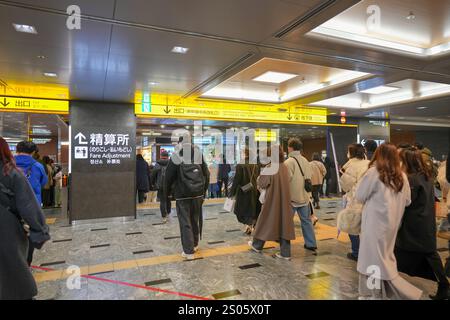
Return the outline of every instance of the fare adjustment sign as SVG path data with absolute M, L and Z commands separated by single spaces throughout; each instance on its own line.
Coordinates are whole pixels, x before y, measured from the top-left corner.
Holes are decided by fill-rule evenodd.
M 136 213 L 136 122 L 132 106 L 128 104 L 119 104 L 84 102 L 71 102 L 70 111 L 71 166 L 70 203 L 70 221 L 112 218 L 135 217 Z
M 94 132 L 79 132 L 75 133 L 73 144 L 74 154 L 74 160 L 84 160 L 89 164 L 93 166 L 102 166 L 106 165 L 111 166 L 119 166 L 125 161 L 129 161 L 133 158 L 134 150 L 130 143 L 130 133 L 121 133 L 111 132 L 105 133 L 98 130 Z

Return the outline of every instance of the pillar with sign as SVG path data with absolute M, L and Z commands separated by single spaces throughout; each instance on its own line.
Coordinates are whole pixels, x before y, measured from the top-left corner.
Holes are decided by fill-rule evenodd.
M 119 218 L 134 218 L 136 214 L 135 188 L 136 170 L 136 125 L 133 106 L 128 104 L 95 103 L 89 102 L 71 102 L 70 109 L 70 126 L 71 146 L 70 167 L 71 175 L 69 216 L 71 221 L 78 221 L 96 219 Z

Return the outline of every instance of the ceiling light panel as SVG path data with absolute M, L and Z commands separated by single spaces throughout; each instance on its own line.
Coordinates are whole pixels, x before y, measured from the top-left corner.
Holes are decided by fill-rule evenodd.
M 30 25 L 20 24 L 13 23 L 13 25 L 16 31 L 19 32 L 33 34 L 37 34 L 36 28 L 35 27 Z
M 381 94 L 390 92 L 395 91 L 401 89 L 397 87 L 387 86 L 379 86 L 373 88 L 361 91 L 360 91 L 361 93 L 374 94 Z
M 170 51 L 174 53 L 185 54 L 188 52 L 189 48 L 178 46 L 174 46 L 172 50 Z
M 298 76 L 297 74 L 285 73 L 272 71 L 268 71 L 253 79 L 255 81 L 272 83 L 276 83 L 278 84 L 294 78 Z

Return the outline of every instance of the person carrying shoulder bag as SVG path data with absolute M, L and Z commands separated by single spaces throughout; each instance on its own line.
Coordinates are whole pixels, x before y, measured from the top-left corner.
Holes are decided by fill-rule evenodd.
M 303 145 L 299 139 L 295 138 L 291 138 L 288 142 L 288 148 L 289 158 L 284 162 L 288 169 L 290 187 L 291 203 L 294 213 L 296 212 L 300 217 L 302 232 L 305 242 L 304 248 L 311 251 L 316 255 L 317 245 L 313 223 L 311 219 L 311 207 L 310 202 L 312 187 L 311 179 L 312 175 L 311 166 L 307 159 L 302 156 L 301 153 Z

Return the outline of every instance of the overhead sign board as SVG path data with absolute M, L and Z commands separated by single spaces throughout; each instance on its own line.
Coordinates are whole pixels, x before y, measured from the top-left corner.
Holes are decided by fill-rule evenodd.
M 0 111 L 13 111 L 28 112 L 53 113 L 68 114 L 69 110 L 69 101 L 65 100 L 60 100 L 38 99 L 32 98 L 10 97 L 0 96 Z
M 326 109 L 298 107 L 293 106 L 284 108 L 278 107 L 275 105 L 270 106 L 260 105 L 250 105 L 246 106 L 241 104 L 237 107 L 230 106 L 226 107 L 221 106 L 216 107 L 211 105 L 205 106 L 169 105 L 152 105 L 147 108 L 143 108 L 142 103 L 135 103 L 135 112 L 137 116 L 146 117 L 180 118 L 191 119 L 231 120 L 237 121 L 291 123 L 327 123 L 327 114 Z

